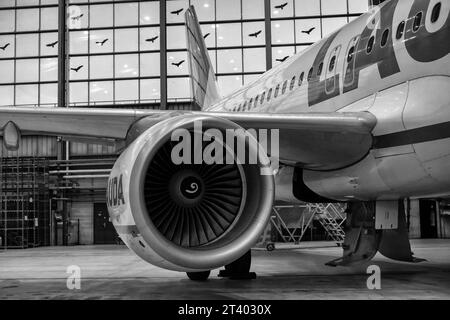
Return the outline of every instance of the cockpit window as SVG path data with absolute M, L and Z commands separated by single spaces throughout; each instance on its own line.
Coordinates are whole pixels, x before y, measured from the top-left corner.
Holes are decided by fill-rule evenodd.
M 420 12 L 415 16 L 413 26 L 413 31 L 416 32 L 418 31 L 421 25 L 422 16 L 422 12 Z
M 438 2 L 433 8 L 431 16 L 431 22 L 434 23 L 439 19 L 441 8 L 441 2 Z

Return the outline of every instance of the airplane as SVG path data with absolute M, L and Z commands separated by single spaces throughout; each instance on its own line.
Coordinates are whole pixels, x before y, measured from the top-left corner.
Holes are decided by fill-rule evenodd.
M 74 68 L 72 68 L 70 69 L 74 71 L 77 72 L 84 66 L 82 65 L 79 66 Z
M 171 11 L 171 14 L 178 15 L 183 11 L 183 8 L 173 11 Z
M 205 39 L 211 34 L 209 33 L 208 33 L 204 35 L 204 39 Z
M 391 259 L 407 262 L 420 262 L 411 252 L 406 221 L 405 204 L 409 199 L 437 199 L 450 196 L 450 41 L 450 2 L 422 0 L 390 0 L 373 9 L 262 75 L 259 79 L 223 98 L 219 93 L 214 72 L 194 8 L 190 7 L 186 12 L 188 58 L 193 96 L 200 111 L 133 110 L 65 108 L 0 107 L 0 125 L 4 146 L 9 150 L 18 150 L 22 135 L 33 134 L 56 136 L 65 140 L 115 144 L 120 153 L 107 182 L 107 206 L 113 225 L 124 243 L 141 258 L 158 267 L 186 273 L 192 281 L 207 280 L 211 270 L 225 266 L 219 275 L 239 279 L 251 277 L 251 249 L 265 229 L 275 200 L 313 202 L 342 202 L 347 204 L 346 232 L 341 258 L 331 261 L 328 265 L 343 266 L 369 261 L 378 252 Z M 255 154 L 253 163 L 240 161 L 230 144 L 214 153 L 220 159 L 227 158 L 225 163 L 203 159 L 198 165 L 192 160 L 225 144 L 212 134 L 234 131 L 248 154 Z M 274 133 L 274 148 L 260 145 L 251 129 Z M 188 149 L 180 149 L 178 143 L 193 141 Z M 180 154 L 188 160 L 178 163 Z
M 185 61 L 186 60 L 182 60 L 177 63 L 173 63 L 171 64 L 177 67 L 180 67 Z
M 276 9 L 279 9 L 284 10 L 284 9 L 287 5 L 289 3 L 285 2 L 287 3 L 284 3 L 280 5 L 275 6 Z
M 7 50 L 5 49 L 11 44 L 9 43 L 5 44 L 4 46 L 0 47 L 0 49 L 4 50 L 3 51 Z
M 100 44 L 98 45 L 102 46 L 110 39 L 106 38 L 104 40 L 100 41 L 96 41 L 96 44 Z
M 51 47 L 54 48 L 55 46 L 58 42 L 59 41 L 55 41 L 55 42 L 47 44 L 46 45 L 47 47 Z
M 290 56 L 286 56 L 280 59 L 276 59 L 277 62 L 282 62 L 286 61 L 289 57 Z
M 260 30 L 254 33 L 249 34 L 249 37 L 253 37 L 257 38 L 260 33 L 261 35 L 262 30 Z
M 315 30 L 315 27 L 313 27 L 307 30 L 303 30 L 300 32 L 310 35 L 313 30 Z
M 147 39 L 145 39 L 145 41 L 154 43 L 154 41 L 158 39 L 159 36 L 157 36 Z

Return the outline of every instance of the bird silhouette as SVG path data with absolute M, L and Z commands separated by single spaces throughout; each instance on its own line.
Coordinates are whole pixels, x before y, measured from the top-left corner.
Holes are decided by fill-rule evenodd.
M 183 8 L 173 11 L 171 11 L 171 14 L 178 15 L 183 11 Z
M 303 30 L 300 32 L 310 35 L 313 30 L 315 30 L 315 27 L 313 27 L 308 30 Z
M 155 41 L 156 40 L 157 40 L 159 36 L 156 36 L 151 38 L 145 39 L 145 41 L 154 43 Z
M 107 38 L 102 41 L 96 41 L 96 44 L 100 44 L 102 46 L 110 39 Z
M 283 10 L 284 8 L 285 7 L 286 7 L 288 3 L 287 2 L 282 4 L 274 7 L 277 9 L 279 9 Z
M 253 37 L 257 38 L 260 33 L 261 35 L 262 30 L 260 30 L 254 33 L 249 34 L 249 37 Z
M 206 39 L 210 34 L 211 33 L 206 33 L 208 34 L 205 34 L 203 38 Z
M 284 62 L 288 57 L 289 59 L 289 56 L 286 56 L 281 59 L 276 59 L 276 61 L 280 62 Z
M 58 42 L 59 41 L 55 41 L 55 42 L 47 44 L 46 45 L 47 47 L 51 47 L 54 48 L 55 46 Z
M 78 72 L 83 66 L 84 65 L 81 65 L 75 68 L 72 68 L 70 69 L 76 72 Z
M 177 63 L 173 63 L 171 64 L 177 67 L 180 67 L 185 61 L 186 60 L 181 60 L 181 61 Z
M 4 45 L 5 46 L 0 47 L 0 50 L 1 48 L 4 52 L 5 50 L 10 44 L 11 43 L 8 43 Z
M 84 16 L 84 15 L 82 12 L 80 15 L 71 17 L 72 20 L 77 20 L 82 19 L 80 18 Z

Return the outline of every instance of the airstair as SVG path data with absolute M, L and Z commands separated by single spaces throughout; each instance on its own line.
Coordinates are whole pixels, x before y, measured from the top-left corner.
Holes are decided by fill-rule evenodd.
M 345 209 L 345 205 L 336 203 L 319 203 L 315 204 L 309 204 L 314 215 L 320 223 L 327 233 L 332 240 L 338 243 L 342 243 L 345 237 L 345 233 L 343 229 L 343 225 L 346 219 Z
M 283 242 L 298 245 L 306 233 L 312 226 L 314 220 L 319 221 L 321 225 L 327 233 L 328 237 L 339 245 L 344 241 L 345 233 L 343 228 L 346 218 L 345 210 L 346 204 L 328 203 L 306 203 L 301 205 L 275 205 L 273 208 L 273 213 L 270 219 L 271 227 L 276 230 Z M 284 209 L 295 209 L 299 212 L 296 216 L 294 221 L 292 217 L 288 219 L 280 212 Z M 269 234 L 265 234 L 263 242 L 266 249 L 270 251 L 275 248 L 274 244 L 271 240 Z

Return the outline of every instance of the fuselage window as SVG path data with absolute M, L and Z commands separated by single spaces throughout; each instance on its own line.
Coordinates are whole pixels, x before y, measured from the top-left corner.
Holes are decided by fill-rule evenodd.
M 288 81 L 286 79 L 285 81 L 282 88 L 282 93 L 283 95 L 286 91 Z
M 245 111 L 247 103 L 247 101 L 245 101 L 243 107 L 242 106 L 242 111 Z
M 329 72 L 332 72 L 334 69 L 336 60 L 336 56 L 333 56 L 330 61 L 329 68 Z
M 355 47 L 356 46 L 352 46 L 349 50 L 347 57 L 347 63 L 350 63 L 352 60 L 354 55 Z
M 396 33 L 396 39 L 398 40 L 403 37 L 405 25 L 405 21 L 402 21 L 398 26 Z
M 381 47 L 384 47 L 386 45 L 389 35 L 389 31 L 390 33 L 389 29 L 387 29 L 383 32 L 381 42 Z
M 263 103 L 265 99 L 266 92 L 263 92 L 261 96 L 260 103 L 260 104 L 264 104 Z
M 299 78 L 298 82 L 298 86 L 301 86 L 304 78 L 304 72 L 302 72 Z
M 321 62 L 318 67 L 317 74 L 317 76 L 320 76 L 322 72 L 323 68 L 323 62 Z
M 253 98 L 251 98 L 248 105 L 248 110 L 250 110 L 252 106 L 253 100 Z
M 294 76 L 291 80 L 290 86 L 290 90 L 292 91 L 294 87 L 296 79 L 296 76 Z
M 257 95 L 254 102 L 254 107 L 256 108 L 260 97 L 258 96 L 260 95 Z
M 280 86 L 280 84 L 278 84 L 275 90 L 274 97 L 275 98 L 277 98 L 279 92 Z
M 375 39 L 373 35 L 369 40 L 367 46 L 366 50 L 367 54 L 370 54 L 372 51 Z
M 439 19 L 441 8 L 441 2 L 438 2 L 433 8 L 431 16 L 431 22 L 434 23 Z
M 416 32 L 419 30 L 421 24 L 422 16 L 422 12 L 420 12 L 415 16 L 413 26 L 413 31 Z
M 310 81 L 311 80 L 314 69 L 314 67 L 311 67 L 311 68 L 308 73 L 308 77 L 307 80 Z
M 268 103 L 271 99 L 273 89 L 271 88 L 270 88 L 267 95 L 267 101 Z

